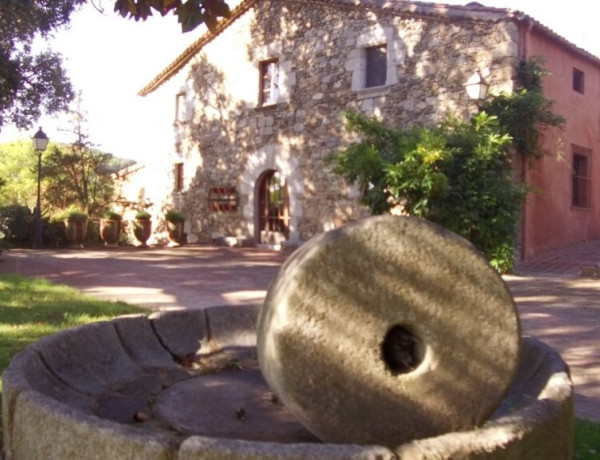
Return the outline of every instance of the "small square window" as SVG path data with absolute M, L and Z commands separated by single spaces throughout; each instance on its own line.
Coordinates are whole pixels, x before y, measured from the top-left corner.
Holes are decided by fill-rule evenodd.
M 182 163 L 176 163 L 174 166 L 174 188 L 175 192 L 179 192 L 183 191 L 184 185 L 184 164 Z
M 365 48 L 365 57 L 366 61 L 365 72 L 365 88 L 383 86 L 386 84 L 387 70 L 387 47 L 385 44 L 377 46 Z
M 573 71 L 573 90 L 578 92 L 582 94 L 584 93 L 585 81 L 585 76 L 584 72 L 574 68 Z
M 279 62 L 276 58 L 271 60 L 265 61 L 259 63 L 260 78 L 259 99 L 259 106 L 275 105 L 279 97 Z
M 573 169 L 572 192 L 572 206 L 580 208 L 589 208 L 591 203 L 591 178 L 590 157 L 591 150 L 583 147 L 573 146 L 574 155 L 573 156 Z

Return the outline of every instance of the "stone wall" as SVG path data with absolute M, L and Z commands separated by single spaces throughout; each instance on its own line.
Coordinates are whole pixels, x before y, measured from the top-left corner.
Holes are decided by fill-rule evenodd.
M 354 140 L 343 127 L 343 111 L 350 109 L 381 118 L 390 125 L 406 126 L 416 123 L 434 123 L 451 114 L 467 117 L 478 109 L 466 95 L 464 83 L 478 69 L 492 85 L 492 91 L 511 90 L 519 46 L 519 33 L 516 25 L 510 22 L 427 15 L 413 16 L 396 12 L 300 1 L 265 0 L 240 18 L 204 48 L 186 68 L 188 75 L 186 98 L 193 110 L 177 126 L 179 155 L 189 160 L 185 170 L 191 174 L 186 190 L 178 199 L 191 225 L 190 232 L 204 242 L 221 235 L 254 237 L 256 226 L 255 183 L 266 170 L 279 169 L 289 182 L 291 216 L 290 240 L 303 241 L 319 233 L 365 215 L 366 210 L 358 204 L 356 191 L 333 173 L 325 160 Z M 388 71 L 386 87 L 362 90 L 363 47 L 387 43 Z M 275 57 L 279 59 L 281 84 L 278 104 L 267 107 L 258 107 L 259 61 Z M 208 196 L 211 187 L 235 187 L 239 195 L 239 204 L 235 212 L 210 211 Z

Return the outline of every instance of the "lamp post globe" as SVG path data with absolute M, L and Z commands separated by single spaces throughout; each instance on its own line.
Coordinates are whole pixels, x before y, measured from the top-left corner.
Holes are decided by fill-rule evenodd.
M 41 157 L 43 152 L 47 147 L 49 142 L 49 138 L 43 131 L 41 127 L 40 127 L 33 137 L 32 140 L 34 149 L 38 156 L 38 161 L 37 192 L 37 200 L 34 219 L 34 238 L 33 245 L 34 249 L 41 249 L 43 244 L 42 241 L 42 230 L 41 207 Z

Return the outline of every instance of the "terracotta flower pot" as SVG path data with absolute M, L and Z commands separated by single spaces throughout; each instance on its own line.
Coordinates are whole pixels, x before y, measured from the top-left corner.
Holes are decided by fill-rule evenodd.
M 117 246 L 120 237 L 122 221 L 121 220 L 105 219 L 100 219 L 100 235 L 106 246 Z
M 180 245 L 184 244 L 185 240 L 184 227 L 184 221 L 176 222 L 171 222 L 167 221 L 168 237 L 171 243 L 175 245 Z
M 87 229 L 87 225 L 88 221 L 79 219 L 65 219 L 65 230 L 67 242 L 68 242 L 70 247 L 77 248 L 83 248 L 83 244 L 85 237 Z
M 147 245 L 147 241 L 151 235 L 152 231 L 152 223 L 150 219 L 136 219 L 134 223 L 134 235 L 141 244 L 141 246 L 146 247 Z

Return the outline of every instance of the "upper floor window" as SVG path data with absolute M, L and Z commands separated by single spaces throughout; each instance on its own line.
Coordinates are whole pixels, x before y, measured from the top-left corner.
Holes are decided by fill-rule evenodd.
M 365 48 L 365 88 L 368 88 L 386 85 L 387 71 L 387 45 L 383 44 L 378 46 L 369 47 Z
M 578 69 L 574 68 L 573 69 L 573 90 L 583 94 L 584 93 L 585 81 L 585 76 L 584 72 Z
M 179 93 L 176 95 L 175 114 L 175 122 L 181 122 L 185 120 L 185 93 Z
M 273 105 L 277 103 L 279 96 L 279 63 L 278 59 L 272 59 L 270 60 L 259 62 L 260 81 L 259 96 L 259 106 Z
M 591 150 L 584 147 L 573 145 L 573 168 L 572 191 L 572 206 L 580 208 L 589 208 L 591 203 L 591 169 L 590 164 Z
M 406 56 L 406 47 L 396 28 L 388 27 L 373 26 L 366 29 L 357 37 L 355 47 L 349 49 L 344 66 L 346 70 L 351 72 L 351 90 L 357 92 L 358 99 L 372 98 L 376 95 L 384 95 L 389 93 L 392 86 L 398 83 L 399 75 L 402 72 Z
M 182 163 L 176 163 L 174 166 L 174 190 L 175 192 L 179 192 L 183 191 L 184 185 L 184 167 L 183 169 L 184 164 Z

